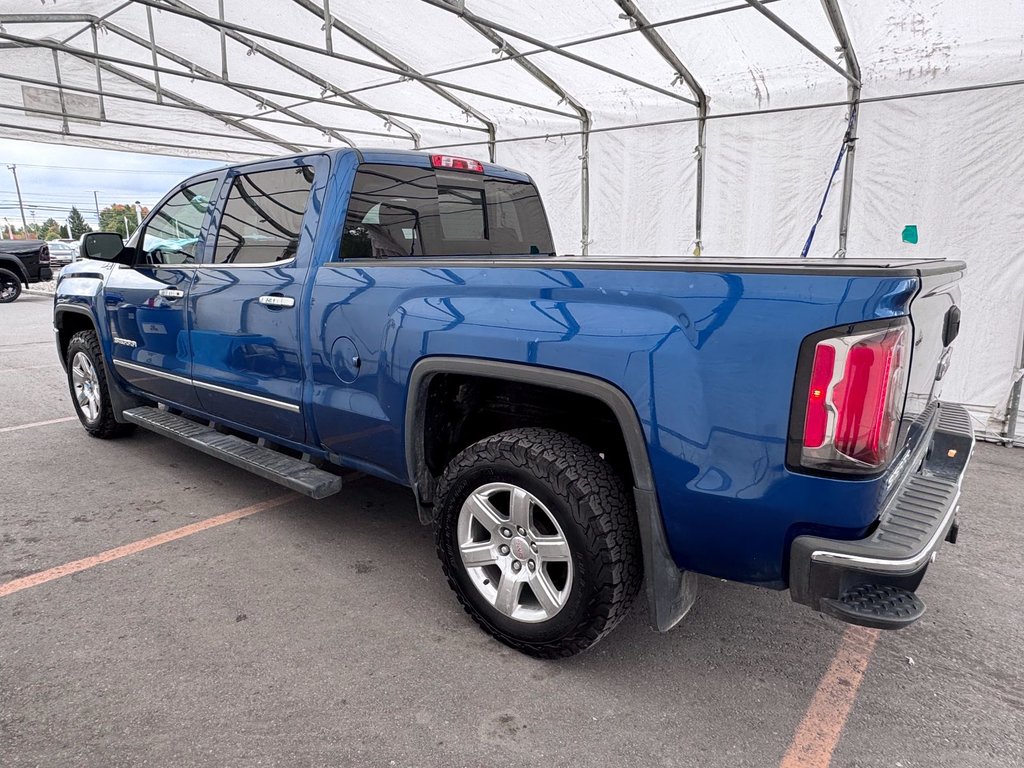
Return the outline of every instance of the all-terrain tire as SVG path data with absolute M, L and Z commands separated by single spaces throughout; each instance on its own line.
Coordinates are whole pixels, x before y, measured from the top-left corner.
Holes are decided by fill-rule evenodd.
M 20 277 L 13 272 L 7 269 L 0 268 L 0 303 L 9 303 L 14 301 L 21 295 L 22 289 L 22 283 Z
M 627 615 L 642 582 L 642 558 L 638 527 L 632 498 L 619 474 L 589 446 L 569 435 L 551 429 L 523 428 L 495 434 L 468 447 L 451 461 L 439 482 L 435 528 L 437 552 L 450 585 L 465 610 L 486 631 L 501 642 L 528 655 L 543 658 L 567 657 L 587 649 L 609 632 Z M 573 575 L 564 606 L 549 619 L 531 623 L 516 620 L 496 609 L 475 585 L 460 555 L 458 521 L 464 502 L 476 491 L 492 483 L 506 483 L 524 489 L 546 507 L 546 512 L 554 517 L 568 544 Z
M 66 355 L 67 378 L 74 408 L 83 426 L 91 436 L 103 439 L 127 435 L 134 431 L 135 425 L 116 422 L 111 401 L 101 347 L 97 334 L 92 329 L 76 333 L 69 342 Z M 91 365 L 90 377 L 94 379 L 93 385 L 98 405 L 98 413 L 91 415 L 84 409 L 76 390 L 75 381 L 76 369 L 89 368 L 79 364 L 78 356 L 84 357 Z

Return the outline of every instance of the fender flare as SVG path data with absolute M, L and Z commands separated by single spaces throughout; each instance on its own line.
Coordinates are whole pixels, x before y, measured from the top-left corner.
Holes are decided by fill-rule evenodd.
M 121 386 L 119 378 L 115 375 L 114 370 L 104 354 L 102 362 L 106 376 L 107 385 L 115 420 L 120 423 L 128 423 L 123 416 L 123 411 L 147 404 L 145 400 L 130 393 Z M 88 307 L 65 303 L 57 303 L 54 309 L 54 327 L 56 336 L 62 326 L 62 316 L 66 314 L 77 314 L 88 318 L 94 330 L 100 338 L 102 348 L 102 334 L 96 317 Z M 57 343 L 57 349 L 63 369 L 67 372 L 67 362 L 61 354 L 58 336 Z
M 652 627 L 661 632 L 668 631 L 682 619 L 693 605 L 696 595 L 696 574 L 679 569 L 670 553 L 647 448 L 647 441 L 634 405 L 627 395 L 613 383 L 591 376 L 563 370 L 480 358 L 439 356 L 424 358 L 416 363 L 410 375 L 404 426 L 407 470 L 422 524 L 433 523 L 433 514 L 423 499 L 432 497 L 434 481 L 425 463 L 425 402 L 430 382 L 435 375 L 443 373 L 471 375 L 539 385 L 592 397 L 608 406 L 617 420 L 626 445 L 634 479 L 633 491 L 642 547 L 649 620 Z
M 12 272 L 21 279 L 22 283 L 27 287 L 29 284 L 29 279 L 27 271 L 20 259 L 6 254 L 0 254 L 0 268 L 7 269 Z

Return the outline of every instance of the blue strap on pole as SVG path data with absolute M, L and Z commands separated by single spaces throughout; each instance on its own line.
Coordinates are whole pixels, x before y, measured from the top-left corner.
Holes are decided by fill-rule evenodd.
M 810 230 L 809 234 L 802 250 L 800 257 L 807 258 L 815 234 L 817 225 L 822 219 L 829 192 L 840 167 L 848 146 L 852 140 L 851 134 L 854 123 L 856 119 L 857 108 L 853 107 L 851 111 L 848 126 L 832 172 L 829 179 L 816 219 Z

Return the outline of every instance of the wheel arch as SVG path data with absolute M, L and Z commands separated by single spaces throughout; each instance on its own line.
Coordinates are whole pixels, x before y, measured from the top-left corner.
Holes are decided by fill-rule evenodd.
M 29 287 L 29 279 L 27 271 L 21 260 L 15 257 L 8 255 L 0 255 L 0 268 L 6 269 L 12 272 L 20 278 L 25 287 Z
M 482 358 L 438 356 L 421 359 L 415 364 L 409 378 L 404 426 L 407 470 L 422 524 L 433 522 L 433 512 L 429 505 L 433 498 L 435 480 L 426 463 L 426 403 L 431 379 L 440 374 L 457 374 L 532 384 L 582 395 L 599 401 L 609 408 L 618 423 L 627 451 L 633 478 L 633 491 L 642 546 L 649 619 L 653 628 L 659 631 L 671 629 L 685 616 L 695 600 L 695 580 L 692 573 L 680 571 L 669 549 L 644 433 L 634 404 L 621 389 L 606 380 L 570 371 Z

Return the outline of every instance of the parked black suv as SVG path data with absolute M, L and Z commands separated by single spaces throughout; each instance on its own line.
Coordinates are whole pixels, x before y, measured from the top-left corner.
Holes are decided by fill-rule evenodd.
M 49 281 L 53 276 L 50 264 L 50 256 L 48 244 L 44 241 L 36 240 L 0 240 L 0 303 L 11 303 L 21 295 L 22 287 L 33 283 Z

